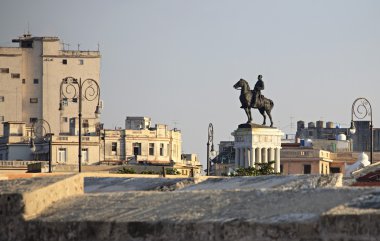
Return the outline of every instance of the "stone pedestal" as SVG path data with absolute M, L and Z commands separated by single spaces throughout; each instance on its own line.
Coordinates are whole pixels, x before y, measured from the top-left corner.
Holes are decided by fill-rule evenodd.
M 269 161 L 275 161 L 274 168 L 275 172 L 278 173 L 280 172 L 280 161 L 281 139 L 283 135 L 282 131 L 276 128 L 268 127 L 255 124 L 241 124 L 232 134 L 234 137 L 235 159 L 235 168 L 245 167 L 244 168 L 250 167 L 254 167 L 258 163 L 266 163 Z

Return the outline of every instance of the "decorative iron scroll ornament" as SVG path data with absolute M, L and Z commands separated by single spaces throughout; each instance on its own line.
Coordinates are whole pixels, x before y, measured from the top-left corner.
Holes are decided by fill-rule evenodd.
M 36 141 L 40 141 L 45 140 L 49 133 L 50 134 L 51 134 L 51 130 L 50 125 L 46 120 L 42 119 L 37 119 L 32 125 L 32 137 L 34 133 Z
M 72 77 L 66 77 L 61 83 L 61 89 L 60 93 L 63 98 L 63 100 L 75 102 L 78 102 L 78 99 L 81 97 L 88 101 L 92 101 L 96 99 L 96 98 L 100 96 L 100 88 L 98 84 L 95 80 L 91 79 L 87 79 L 83 81 L 79 80 L 79 83 L 78 80 Z M 99 97 L 98 99 L 98 106 L 99 104 Z
M 352 106 L 352 112 L 357 119 L 362 120 L 368 117 L 370 117 L 372 121 L 372 108 L 370 103 L 366 98 L 362 98 L 362 97 L 355 100 Z
M 351 121 L 350 132 L 353 136 L 356 132 L 356 129 L 354 120 L 354 116 L 357 120 L 368 120 L 369 122 L 370 138 L 370 147 L 369 145 L 370 153 L 370 161 L 372 165 L 373 163 L 373 125 L 372 112 L 372 108 L 370 103 L 366 98 L 360 97 L 355 100 L 352 105 L 351 116 Z
M 44 142 L 49 144 L 48 157 L 48 162 L 49 167 L 48 172 L 52 174 L 52 158 L 51 149 L 52 139 L 54 134 L 52 133 L 51 132 L 51 128 L 49 122 L 43 119 L 38 119 L 32 123 L 32 131 L 30 141 L 30 147 L 33 153 L 34 151 L 35 153 L 36 147 L 35 143 L 44 143 Z

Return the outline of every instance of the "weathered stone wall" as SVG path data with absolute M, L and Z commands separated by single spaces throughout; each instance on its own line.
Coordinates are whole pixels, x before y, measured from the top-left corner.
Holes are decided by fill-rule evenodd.
M 377 240 L 380 235 L 380 189 L 341 187 L 341 175 L 328 176 L 310 175 L 221 178 L 135 178 L 131 175 L 87 174 L 0 181 L 0 240 L 149 240 L 258 240 L 262 241 L 283 240 L 287 241 L 316 240 L 321 241 L 344 240 Z

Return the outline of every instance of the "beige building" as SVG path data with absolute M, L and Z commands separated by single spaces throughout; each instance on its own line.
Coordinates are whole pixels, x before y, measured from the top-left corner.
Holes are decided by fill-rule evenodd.
M 157 124 L 153 127 L 151 127 L 151 119 L 147 117 L 126 117 L 126 129 L 114 130 L 103 130 L 103 146 L 106 146 L 103 150 L 103 156 L 102 160 L 107 161 L 126 161 L 130 163 L 135 163 L 168 164 L 171 162 L 181 162 L 181 149 L 182 143 L 180 130 L 175 129 L 169 130 L 167 125 L 161 124 Z
M 167 125 L 161 124 L 152 125 L 150 117 L 127 117 L 125 123 L 125 129 L 109 130 L 106 129 L 102 130 L 102 153 L 101 162 L 105 164 L 140 164 L 150 166 L 148 169 L 156 172 L 157 166 L 169 166 L 178 170 L 183 175 L 193 175 L 190 173 L 194 171 L 194 175 L 200 175 L 202 171 L 202 166 L 196 154 L 182 154 L 182 136 L 180 131 L 176 129 L 169 129 Z
M 37 119 L 43 119 L 49 122 L 51 127 L 51 131 L 56 135 L 63 133 L 68 133 L 70 129 L 70 124 L 69 120 L 74 117 L 78 116 L 78 104 L 64 102 L 65 109 L 62 113 L 58 110 L 60 101 L 60 85 L 63 79 L 70 76 L 76 78 L 86 79 L 91 78 L 98 82 L 100 77 L 100 55 L 99 51 L 64 50 L 61 46 L 60 40 L 56 37 L 35 37 L 27 34 L 12 41 L 18 43 L 19 47 L 0 47 L 0 122 L 9 121 L 25 122 L 27 126 L 31 126 L 32 122 Z M 94 113 L 97 104 L 97 100 L 92 102 L 84 102 L 83 107 L 83 119 L 85 124 L 90 119 L 94 119 L 94 122 L 99 122 Z M 3 132 L 2 127 L 0 124 L 0 136 Z
M 330 174 L 330 166 L 333 161 L 330 152 L 319 149 L 314 149 L 310 147 L 301 147 L 296 143 L 294 144 L 283 144 L 281 151 L 281 173 L 286 175 L 291 174 Z

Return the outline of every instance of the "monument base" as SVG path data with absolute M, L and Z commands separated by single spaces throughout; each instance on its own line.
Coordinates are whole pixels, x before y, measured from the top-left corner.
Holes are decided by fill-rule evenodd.
M 280 167 L 280 161 L 281 139 L 284 133 L 280 130 L 274 127 L 264 126 L 252 123 L 247 123 L 245 124 L 240 124 L 237 129 L 232 134 L 235 140 L 234 142 L 235 154 L 235 168 L 248 167 L 255 167 L 259 163 L 268 163 L 269 161 L 273 161 L 276 163 L 273 166 L 275 173 L 279 173 L 281 168 Z
M 257 124 L 253 123 L 242 123 L 244 124 L 240 124 L 239 123 L 238 128 L 276 128 L 274 127 L 273 127 L 262 125 Z

